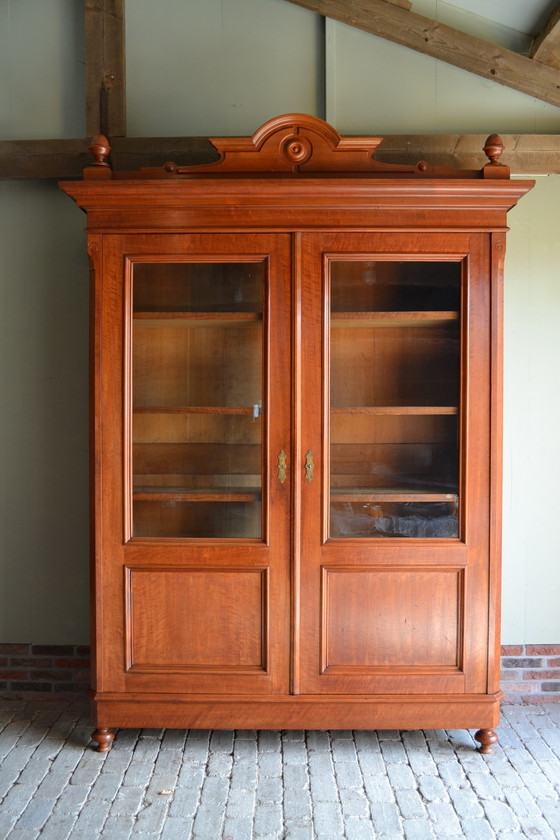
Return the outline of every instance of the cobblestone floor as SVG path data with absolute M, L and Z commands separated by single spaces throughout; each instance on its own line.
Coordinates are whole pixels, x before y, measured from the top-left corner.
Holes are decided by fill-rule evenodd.
M 465 837 L 469 840 L 558 839 L 560 835 L 560 704 L 504 706 L 499 745 L 491 756 L 480 756 L 468 731 L 361 731 L 301 732 L 120 730 L 110 753 L 104 756 L 91 749 L 89 711 L 85 704 L 26 703 L 0 700 L 0 840 L 128 840 L 133 837 L 153 840 L 417 840 Z

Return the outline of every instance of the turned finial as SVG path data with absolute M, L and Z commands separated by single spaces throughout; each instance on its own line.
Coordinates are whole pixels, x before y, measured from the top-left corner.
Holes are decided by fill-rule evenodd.
M 96 135 L 92 140 L 90 149 L 96 161 L 91 165 L 103 167 L 108 167 L 109 165 L 106 160 L 111 150 L 109 143 L 106 137 L 102 135 Z
M 500 136 L 496 134 L 492 134 L 487 139 L 483 150 L 488 158 L 491 165 L 495 165 L 499 166 L 503 165 L 498 160 L 504 150 L 504 145 Z

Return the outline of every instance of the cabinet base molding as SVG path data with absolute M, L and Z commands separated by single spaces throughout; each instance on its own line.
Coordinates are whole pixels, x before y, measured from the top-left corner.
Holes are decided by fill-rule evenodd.
M 328 697 L 303 695 L 281 698 L 261 699 L 222 697 L 202 697 L 195 699 L 172 695 L 165 699 L 151 695 L 120 696 L 116 694 L 97 694 L 94 700 L 97 732 L 105 732 L 114 728 L 243 729 L 462 729 L 478 728 L 483 735 L 478 739 L 482 746 L 481 752 L 490 752 L 492 744 L 497 742 L 497 737 L 492 730 L 499 722 L 500 701 L 504 695 L 500 692 L 492 695 L 443 695 L 432 697 L 414 695 L 404 696 L 379 696 L 374 699 L 351 696 Z M 106 751 L 110 745 L 102 741 Z M 486 738 L 484 733 L 489 733 L 494 737 Z

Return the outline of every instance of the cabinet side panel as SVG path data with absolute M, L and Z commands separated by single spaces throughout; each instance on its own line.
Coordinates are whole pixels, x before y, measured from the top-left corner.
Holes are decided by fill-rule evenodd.
M 490 447 L 491 451 L 490 478 L 490 520 L 492 524 L 490 539 L 489 606 L 488 691 L 499 691 L 500 683 L 500 642 L 501 620 L 502 558 L 502 497 L 503 463 L 503 285 L 506 233 L 494 233 L 491 237 L 491 317 L 492 321 L 491 336 L 491 348 L 492 362 Z
M 89 261 L 89 418 L 90 495 L 90 607 L 91 661 L 91 684 L 93 688 L 97 687 L 101 678 L 101 664 L 99 659 L 98 628 L 103 626 L 102 616 L 103 604 L 97 579 L 97 566 L 96 561 L 99 536 L 100 497 L 97 467 L 96 448 L 100 448 L 99 405 L 99 384 L 98 380 L 100 341 L 100 295 L 99 291 L 101 252 L 102 240 L 100 236 L 89 234 L 87 250 Z

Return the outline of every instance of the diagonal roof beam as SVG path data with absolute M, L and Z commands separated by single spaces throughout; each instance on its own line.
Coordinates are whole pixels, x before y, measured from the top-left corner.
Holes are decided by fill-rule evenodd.
M 294 4 L 441 60 L 488 79 L 560 107 L 560 70 L 485 41 L 401 8 L 385 0 L 287 0 Z
M 552 54 L 557 51 L 560 46 L 560 5 L 553 13 L 540 34 L 534 40 L 530 54 L 532 59 L 543 63 L 547 63 Z

